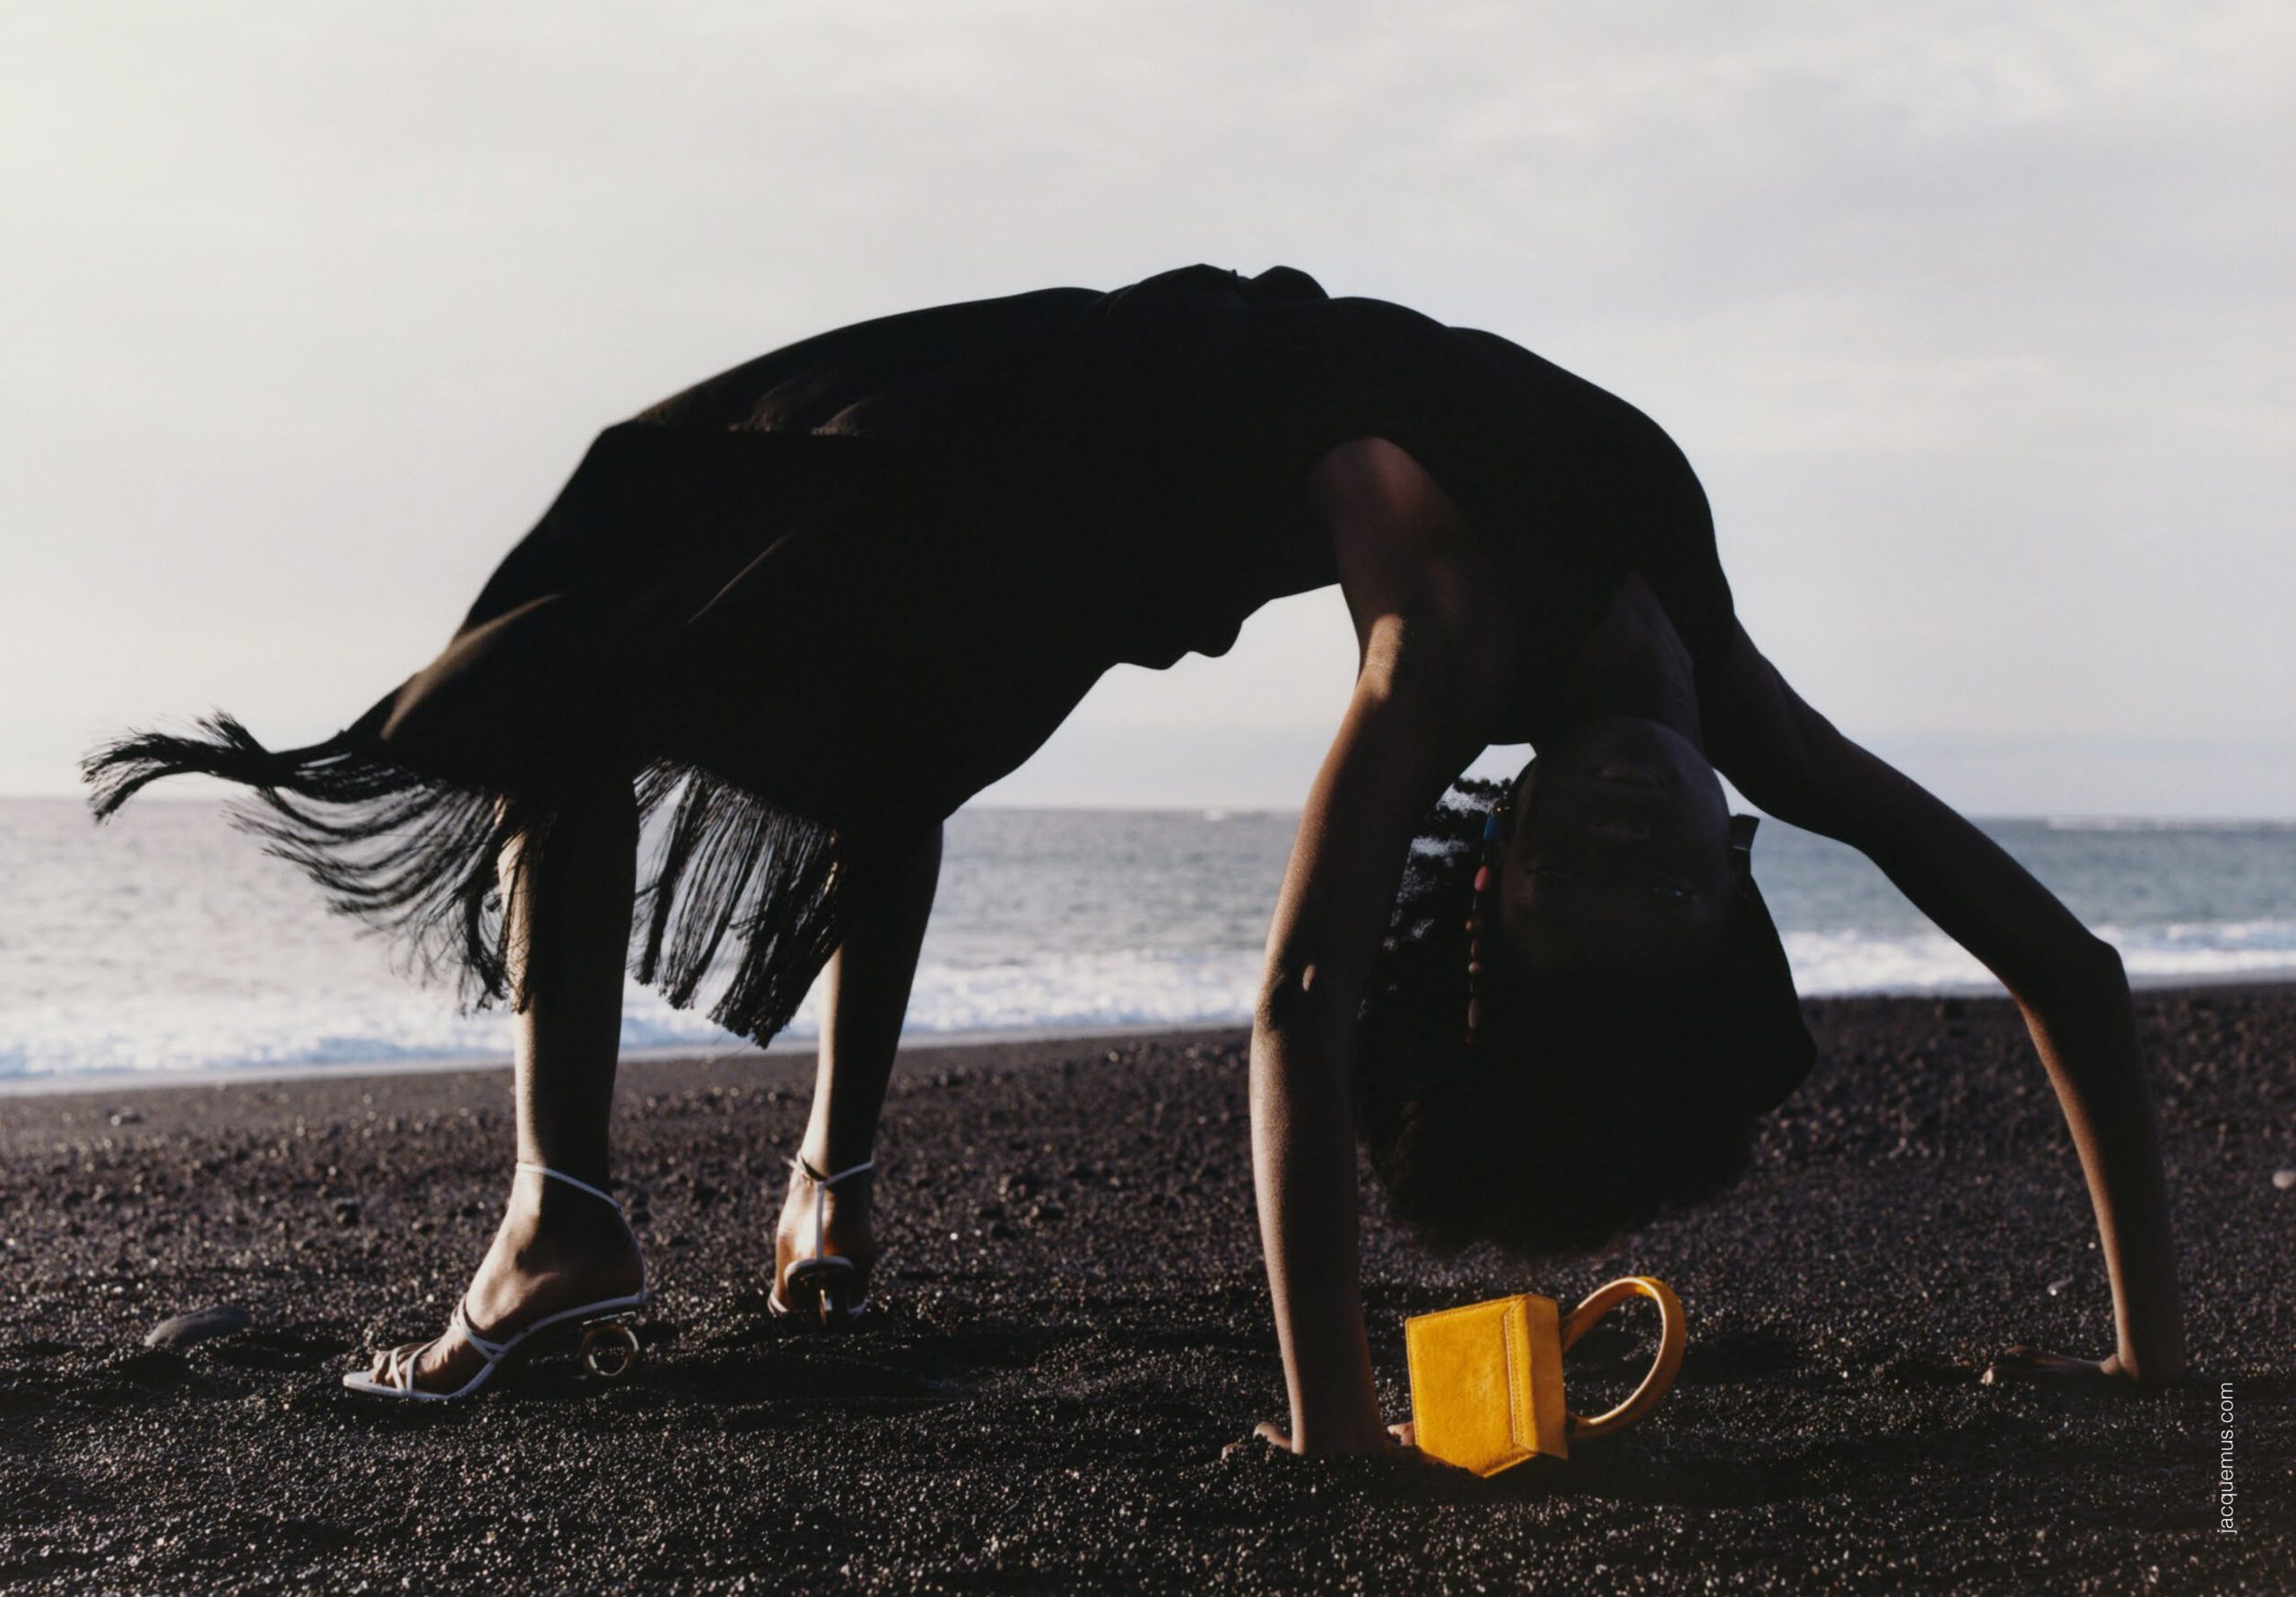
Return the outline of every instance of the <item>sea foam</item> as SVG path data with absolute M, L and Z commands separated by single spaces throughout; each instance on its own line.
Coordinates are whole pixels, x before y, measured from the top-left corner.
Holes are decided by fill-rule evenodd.
M 71 801 L 0 801 L 0 1083 L 100 1079 L 119 1072 L 173 1075 L 508 1057 L 511 1022 L 500 1010 L 458 1015 L 448 989 L 418 985 L 394 969 L 387 946 L 326 910 L 313 884 L 228 827 L 212 803 L 144 803 L 100 829 Z M 1260 813 L 976 811 L 952 820 L 943 879 L 907 1021 L 918 1037 L 1241 1023 L 1250 1016 L 1270 912 L 1293 832 L 1293 817 Z M 2097 823 L 1988 821 L 1994 838 L 2119 951 L 2136 982 L 2296 977 L 2296 827 Z M 1869 864 L 1848 849 L 1774 822 L 1757 844 L 1757 871 L 1804 994 L 1999 992 L 1986 968 L 1925 920 Z M 627 982 L 621 1038 L 627 1052 L 732 1052 L 752 1046 Z M 784 1037 L 800 1043 L 816 1031 L 811 1000 Z

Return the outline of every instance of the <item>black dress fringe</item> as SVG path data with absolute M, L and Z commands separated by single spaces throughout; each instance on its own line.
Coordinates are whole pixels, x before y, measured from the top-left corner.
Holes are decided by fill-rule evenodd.
M 259 804 L 236 800 L 226 811 L 233 826 L 265 839 L 265 851 L 297 864 L 325 890 L 329 906 L 394 942 L 404 966 L 427 981 L 451 972 L 463 1013 L 505 1000 L 522 1011 L 546 975 L 544 942 L 531 958 L 513 960 L 502 903 L 547 856 L 556 822 L 580 792 L 569 783 L 517 791 L 444 780 L 380 755 L 354 727 L 306 748 L 268 751 L 235 718 L 220 712 L 199 720 L 200 737 L 140 732 L 96 748 L 81 763 L 97 821 L 107 820 L 152 780 L 198 773 L 251 787 Z M 730 937 L 737 946 L 726 984 L 707 1012 L 718 1026 L 762 1045 L 785 1027 L 841 938 L 853 875 L 846 839 L 834 829 L 790 812 L 689 761 L 654 758 L 630 774 L 641 838 L 659 829 L 658 864 L 642 878 L 634 908 L 629 970 L 677 1008 L 691 1008 Z M 519 845 L 505 872 L 504 848 Z

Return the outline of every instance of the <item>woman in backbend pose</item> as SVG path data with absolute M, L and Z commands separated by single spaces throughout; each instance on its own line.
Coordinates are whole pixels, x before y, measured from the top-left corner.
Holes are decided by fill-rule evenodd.
M 1748 871 L 1752 820 L 1728 814 L 1718 770 L 1770 814 L 1856 846 L 2016 995 L 2079 1145 L 2113 1286 L 2118 1347 L 2100 1361 L 2015 1350 L 2013 1368 L 2039 1376 L 2126 1386 L 2181 1374 L 2180 1320 L 2159 1158 L 2125 976 L 2116 954 L 1971 824 L 1837 731 L 1784 682 L 1736 622 L 1700 485 L 1665 434 L 1631 406 L 1511 343 L 1276 268 L 1254 278 L 1196 265 L 1107 293 L 1063 288 L 893 315 L 797 343 L 683 392 L 602 434 L 541 523 L 506 556 L 445 651 L 332 739 L 274 753 L 219 714 L 196 737 L 133 734 L 90 755 L 100 817 L 155 776 L 199 770 L 257 790 L 246 817 L 354 912 L 517 1011 L 517 1164 L 500 1231 L 444 1334 L 380 1356 L 352 1384 L 392 1396 L 465 1394 L 528 1333 L 628 1310 L 645 1290 L 636 1242 L 604 1194 L 622 971 L 688 1006 L 710 972 L 726 971 L 712 1019 L 762 1043 L 824 971 L 818 1085 L 778 1233 L 774 1306 L 837 1320 L 861 1305 L 872 1263 L 870 1148 L 935 882 L 942 820 L 1038 748 L 1109 666 L 1225 652 L 1247 615 L 1275 597 L 1338 583 L 1361 646 L 1353 696 L 1310 791 L 1274 916 L 1249 1064 L 1257 1205 L 1291 1402 L 1284 1444 L 1312 1452 L 1384 1447 L 1359 1298 L 1354 1143 L 1364 1139 L 1402 1213 L 1439 1240 L 1491 1236 L 1528 1253 L 1595 1243 L 1726 1185 L 1744 1167 L 1752 1120 L 1792 1091 L 1813 1057 L 1775 933 Z M 1537 757 L 1505 788 L 1451 785 L 1486 744 L 1526 742 Z M 640 825 L 652 824 L 660 864 L 638 880 Z

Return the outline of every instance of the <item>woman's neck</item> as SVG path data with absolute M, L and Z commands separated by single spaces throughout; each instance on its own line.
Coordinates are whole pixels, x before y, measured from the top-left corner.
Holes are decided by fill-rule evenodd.
M 1606 612 L 1580 647 L 1567 673 L 1561 693 L 1564 718 L 1575 722 L 1617 716 L 1635 716 L 1665 725 L 1700 748 L 1704 747 L 1692 657 L 1659 601 L 1639 572 L 1630 572 L 1617 589 Z

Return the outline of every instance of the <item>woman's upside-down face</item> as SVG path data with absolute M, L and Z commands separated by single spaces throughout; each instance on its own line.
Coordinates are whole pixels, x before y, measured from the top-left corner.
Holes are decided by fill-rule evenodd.
M 1669 727 L 1640 717 L 1615 716 L 1587 723 L 1539 752 L 1518 777 L 1502 854 L 1500 924 L 1509 960 L 1534 974 L 1627 985 L 1689 969 L 1714 951 L 1729 923 L 1733 887 L 1728 849 L 1728 808 L 1719 779 L 1697 746 Z

